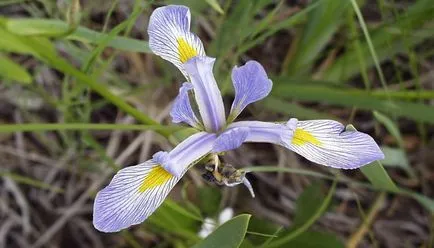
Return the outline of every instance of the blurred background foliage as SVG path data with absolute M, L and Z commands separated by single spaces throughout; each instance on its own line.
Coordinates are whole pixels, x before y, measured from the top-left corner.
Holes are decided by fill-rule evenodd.
M 136 0 L 66 0 L 0 0 L 0 247 L 324 247 L 434 247 L 434 153 L 434 89 L 434 5 L 432 0 L 208 0 L 203 1 L 183 0 L 152 1 Z M 258 198 L 251 199 L 244 187 L 220 188 L 200 178 L 201 166 L 197 166 L 181 181 L 158 211 L 142 224 L 116 234 L 101 234 L 91 224 L 93 198 L 119 168 L 147 160 L 154 151 L 170 148 L 192 130 L 170 125 L 168 113 L 183 78 L 172 65 L 151 54 L 148 47 L 146 29 L 149 16 L 154 8 L 167 4 L 185 4 L 192 10 L 193 30 L 202 38 L 208 55 L 218 58 L 214 70 L 227 104 L 233 99 L 230 72 L 233 67 L 254 58 L 264 66 L 275 83 L 272 93 L 267 99 L 250 106 L 241 119 L 286 120 L 291 117 L 302 119 L 335 119 L 372 135 L 383 149 L 386 159 L 354 171 L 339 171 L 315 165 L 282 148 L 264 144 L 247 145 L 225 155 L 226 161 L 249 171 Z M 203 240 L 198 234 L 202 225 L 212 219 L 216 230 Z M 237 216 L 223 224 L 216 221 L 224 208 L 232 208 Z

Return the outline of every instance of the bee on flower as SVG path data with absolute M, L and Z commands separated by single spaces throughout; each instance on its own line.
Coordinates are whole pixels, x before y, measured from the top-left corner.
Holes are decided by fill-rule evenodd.
M 152 159 L 137 165 L 127 167 L 117 172 L 108 186 L 98 192 L 94 202 L 93 221 L 95 228 L 103 232 L 116 232 L 142 222 L 148 218 L 162 203 L 171 190 L 189 169 L 203 158 L 210 156 L 215 159 L 214 168 L 207 168 L 209 175 L 220 184 L 230 186 L 244 184 L 254 197 L 253 189 L 244 173 L 220 163 L 218 156 L 222 153 L 239 147 L 246 142 L 261 142 L 277 144 L 295 152 L 315 163 L 339 169 L 355 169 L 379 159 L 384 159 L 384 155 L 372 137 L 364 133 L 356 131 L 345 131 L 345 127 L 340 123 L 332 120 L 316 120 L 300 121 L 292 117 L 286 123 L 255 121 L 235 121 L 239 114 L 250 104 L 265 98 L 272 90 L 272 83 L 261 64 L 255 61 L 250 61 L 232 70 L 232 81 L 235 91 L 235 97 L 228 116 L 226 116 L 222 97 L 213 74 L 213 67 L 215 59 L 206 55 L 201 40 L 194 34 L 190 32 L 190 10 L 184 6 L 172 5 L 158 8 L 151 14 L 148 30 L 150 47 L 153 52 L 173 64 L 180 70 L 187 80 L 181 87 L 173 105 L 170 115 L 174 123 L 185 123 L 199 131 L 187 138 L 170 151 L 160 151 L 153 155 Z M 193 94 L 198 113 L 194 111 L 188 94 Z

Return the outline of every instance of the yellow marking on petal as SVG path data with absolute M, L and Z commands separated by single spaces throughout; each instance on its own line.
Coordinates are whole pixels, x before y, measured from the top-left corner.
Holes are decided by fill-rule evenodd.
M 158 167 L 154 167 L 144 179 L 138 190 L 141 194 L 142 193 L 149 189 L 160 186 L 164 184 L 172 178 L 173 176 L 162 167 L 160 166 L 156 166 Z
M 320 141 L 309 132 L 305 130 L 298 128 L 297 128 L 294 133 L 293 137 L 292 144 L 302 146 L 300 145 L 304 145 L 310 143 L 317 146 L 321 146 L 322 144 Z
M 190 59 L 198 55 L 198 53 L 196 49 L 189 44 L 187 42 L 184 38 L 179 38 L 177 39 L 178 47 L 178 52 L 180 57 L 180 61 L 183 63 L 187 62 Z

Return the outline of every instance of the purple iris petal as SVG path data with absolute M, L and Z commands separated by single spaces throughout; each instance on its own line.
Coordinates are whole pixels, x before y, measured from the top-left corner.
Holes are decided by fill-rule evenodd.
M 176 146 L 172 151 L 168 152 L 157 152 L 153 157 L 153 161 L 159 164 L 167 171 L 176 177 L 181 177 L 188 169 L 192 163 L 200 159 L 209 153 L 212 149 L 214 142 L 216 139 L 216 134 L 203 132 L 199 132 L 189 137 Z
M 154 53 L 174 64 L 187 77 L 186 73 L 182 67 L 182 64 L 189 58 L 193 56 L 205 56 L 203 45 L 199 38 L 197 36 L 190 32 L 190 20 L 191 16 L 188 8 L 184 6 L 174 5 L 170 5 L 168 6 L 160 7 L 154 10 L 150 18 L 148 29 L 149 41 L 149 47 Z
M 207 131 L 215 132 L 221 129 L 225 124 L 225 112 L 222 97 L 212 71 L 215 59 L 204 56 L 202 57 L 194 57 L 184 64 L 184 68 L 190 78 L 190 80 L 194 87 L 195 98 L 205 127 Z
M 164 173 L 164 169 L 161 169 L 159 165 L 150 160 L 141 164 L 127 167 L 117 172 L 108 186 L 98 192 L 95 199 L 93 213 L 93 224 L 95 228 L 103 232 L 116 232 L 133 225 L 141 223 L 147 218 L 159 207 L 171 190 L 179 180 L 179 178 Z M 156 186 L 155 182 L 156 177 L 160 179 L 161 184 Z M 163 172 L 163 175 L 157 173 L 155 172 Z M 160 178 L 164 178 L 164 181 Z
M 235 67 L 232 71 L 232 79 L 235 90 L 235 98 L 232 105 L 230 117 L 232 120 L 236 118 L 248 104 L 258 101 L 266 97 L 270 92 L 272 88 L 272 81 L 268 77 L 262 65 L 255 61 L 249 61 L 244 65 L 239 67 Z
M 356 131 L 345 131 L 345 127 L 341 123 L 331 120 L 322 120 L 302 121 L 292 118 L 286 124 L 272 123 L 256 121 L 246 121 L 234 122 L 228 126 L 229 130 L 233 128 L 248 127 L 249 131 L 245 142 L 261 142 L 278 144 L 294 151 L 309 160 L 316 163 L 334 168 L 349 169 L 357 168 L 377 160 L 383 159 L 384 155 L 372 137 L 367 134 Z
M 172 118 L 172 122 L 177 123 L 183 122 L 188 124 L 193 127 L 198 128 L 200 128 L 200 124 L 190 104 L 189 93 L 189 91 L 193 89 L 193 85 L 190 83 L 184 83 L 181 88 L 180 87 L 179 93 L 175 100 L 171 111 L 170 114 Z
M 245 141 L 249 134 L 249 128 L 247 127 L 235 127 L 237 128 L 232 128 L 227 130 L 220 135 L 216 140 L 214 144 L 213 149 L 212 151 L 216 153 L 227 151 L 235 149 L 242 145 Z
M 231 130 L 235 128 L 248 128 L 249 132 L 244 142 L 251 142 L 272 143 L 284 146 L 286 147 L 290 145 L 295 128 L 296 124 L 296 119 L 291 119 L 286 123 L 276 123 L 256 121 L 241 121 L 232 123 L 228 126 L 228 130 Z
M 345 127 L 341 123 L 331 120 L 313 120 L 309 121 L 298 121 L 293 140 L 288 148 L 296 152 L 310 161 L 335 168 L 348 169 L 358 168 L 362 166 L 377 160 L 384 159 L 384 155 L 372 137 L 364 133 L 356 131 L 345 131 Z
M 93 221 L 95 228 L 103 232 L 116 232 L 133 225 L 141 223 L 159 207 L 174 186 L 185 173 L 191 164 L 208 154 L 211 150 L 217 135 L 204 132 L 193 134 L 182 142 L 170 152 L 158 152 L 154 154 L 153 159 L 139 165 L 127 167 L 121 170 L 115 175 L 110 184 L 98 193 L 95 200 L 94 209 Z

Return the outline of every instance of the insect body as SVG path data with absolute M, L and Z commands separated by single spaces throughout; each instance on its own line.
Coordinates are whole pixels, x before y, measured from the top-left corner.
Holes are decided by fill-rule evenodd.
M 222 163 L 218 159 L 215 159 L 213 164 L 209 164 L 205 165 L 206 171 L 202 176 L 205 180 L 214 183 L 218 185 L 225 185 L 231 187 L 238 185 L 242 183 L 247 187 L 253 198 L 255 195 L 252 186 L 248 180 L 245 176 L 247 172 L 235 168 L 231 165 Z

